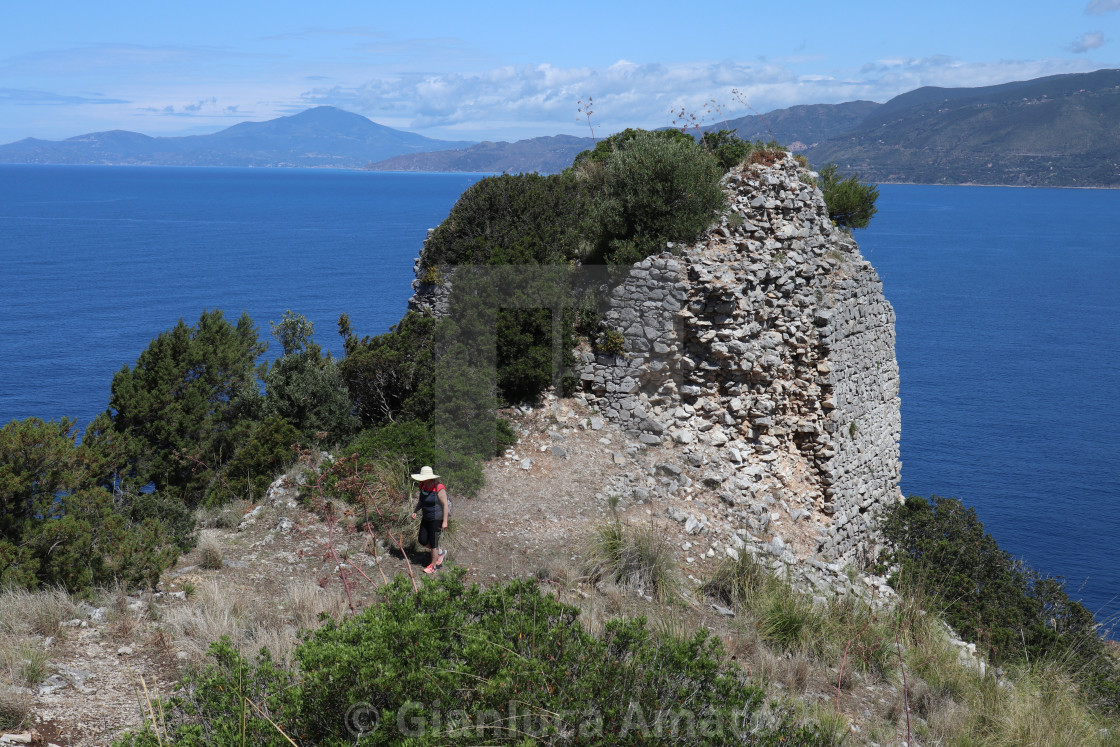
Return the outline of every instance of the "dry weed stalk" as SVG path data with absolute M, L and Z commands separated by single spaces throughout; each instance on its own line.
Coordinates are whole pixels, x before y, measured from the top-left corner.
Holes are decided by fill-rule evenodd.
M 746 97 L 745 93 L 734 87 L 731 91 L 734 98 L 749 111 L 760 119 L 766 127 L 771 136 L 771 140 L 776 142 L 777 138 L 774 133 L 767 119 L 753 107 L 749 103 Z
M 705 103 L 703 112 L 699 115 L 688 110 L 683 106 L 678 109 L 669 110 L 674 115 L 673 126 L 686 135 L 689 129 L 695 129 L 697 139 L 703 143 L 704 126 L 711 116 L 714 120 L 722 120 L 726 130 L 727 124 L 726 119 L 723 114 L 722 106 L 714 99 L 710 99 Z
M 902 693 L 903 697 L 907 728 L 906 737 L 906 744 L 912 744 L 910 715 L 909 692 L 909 687 L 902 652 L 898 629 L 896 626 L 895 633 L 895 639 L 901 673 L 903 680 L 903 689 Z
M 353 598 L 354 578 L 348 571 L 348 565 L 375 589 L 378 584 L 355 564 L 346 564 L 336 545 L 336 530 L 341 516 L 355 517 L 353 510 L 338 511 L 335 503 L 328 498 L 328 482 L 333 482 L 333 490 L 351 499 L 348 503 L 360 505 L 363 512 L 361 526 L 372 542 L 374 557 L 383 580 L 387 582 L 376 551 L 377 544 L 373 513 L 379 526 L 400 551 L 414 590 L 419 588 L 401 538 L 393 533 L 386 512 L 394 501 L 396 492 L 391 485 L 391 474 L 394 465 L 379 465 L 375 467 L 361 463 L 357 457 L 343 458 L 335 461 L 327 470 L 316 470 L 314 481 L 311 485 L 313 507 L 324 519 L 328 527 L 328 535 L 325 542 L 311 538 L 323 548 L 324 558 L 334 563 L 346 595 L 351 614 L 358 612 Z M 300 460 L 310 462 L 310 452 L 300 452 Z
M 583 115 L 586 119 L 594 142 L 597 144 L 597 140 L 591 118 L 593 114 L 593 97 L 588 96 L 586 102 L 581 97 L 578 101 L 577 108 L 577 112 Z
M 840 713 L 840 698 L 844 672 L 850 648 L 854 640 L 860 639 L 866 632 L 872 620 L 872 614 L 869 608 L 868 614 L 858 632 L 853 636 L 847 639 L 839 670 L 836 689 L 836 711 Z

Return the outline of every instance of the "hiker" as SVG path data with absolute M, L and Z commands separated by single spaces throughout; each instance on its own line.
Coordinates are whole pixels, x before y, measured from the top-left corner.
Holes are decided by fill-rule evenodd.
M 439 548 L 439 541 L 442 530 L 447 528 L 449 513 L 449 504 L 445 486 L 437 481 L 439 476 L 435 474 L 430 466 L 423 466 L 419 474 L 412 474 L 411 478 L 419 482 L 419 497 L 411 517 L 415 519 L 418 512 L 422 512 L 418 538 L 419 544 L 429 548 L 431 552 L 430 564 L 423 569 L 425 573 L 431 574 L 443 564 L 446 550 Z

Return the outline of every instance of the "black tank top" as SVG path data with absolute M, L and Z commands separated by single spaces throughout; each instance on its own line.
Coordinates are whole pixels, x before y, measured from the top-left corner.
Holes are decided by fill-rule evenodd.
M 443 516 L 443 509 L 438 497 L 439 491 L 445 489 L 442 484 L 438 484 L 434 490 L 429 491 L 422 488 L 420 490 L 418 503 L 423 511 L 422 517 L 424 521 L 433 521 L 442 520 Z

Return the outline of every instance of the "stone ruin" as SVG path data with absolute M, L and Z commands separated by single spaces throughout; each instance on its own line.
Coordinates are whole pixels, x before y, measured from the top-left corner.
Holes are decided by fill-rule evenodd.
M 583 349 L 579 372 L 583 400 L 648 447 L 665 451 L 658 469 L 666 498 L 697 482 L 718 509 L 700 518 L 671 507 L 670 516 L 699 523 L 704 533 L 730 537 L 732 547 L 763 546 L 789 564 L 805 559 L 835 566 L 872 554 L 871 520 L 876 507 L 900 499 L 900 406 L 893 309 L 884 297 L 878 275 L 846 230 L 832 226 L 822 195 L 807 170 L 789 153 L 770 165 L 752 164 L 733 169 L 725 178 L 729 209 L 719 222 L 692 246 L 674 246 L 637 264 L 609 291 L 602 324 L 622 346 L 616 353 Z M 442 268 L 442 286 L 421 283 L 422 255 L 417 261 L 411 310 L 438 316 L 446 312 L 453 268 Z
M 583 352 L 581 378 L 594 406 L 650 446 L 671 442 L 725 505 L 726 516 L 764 534 L 758 516 L 769 516 L 775 504 L 812 531 L 800 533 L 796 555 L 851 561 L 868 544 L 870 517 L 876 506 L 900 499 L 900 407 L 893 310 L 883 295 L 881 281 L 846 230 L 832 226 L 821 192 L 809 181 L 809 172 L 788 154 L 772 166 L 748 165 L 728 173 L 729 212 L 698 243 L 643 260 L 611 292 L 603 324 L 624 337 L 622 353 Z

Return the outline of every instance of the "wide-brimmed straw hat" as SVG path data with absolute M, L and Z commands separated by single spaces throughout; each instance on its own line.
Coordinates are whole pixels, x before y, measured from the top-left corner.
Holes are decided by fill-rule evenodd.
M 412 474 L 411 476 L 415 481 L 424 482 L 429 480 L 438 479 L 439 475 L 435 474 L 430 466 L 423 466 L 419 474 Z

